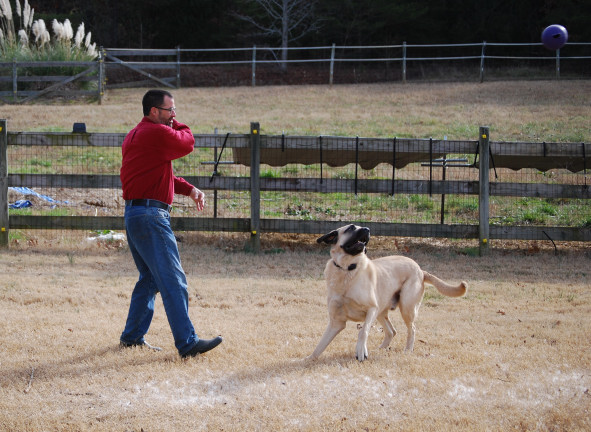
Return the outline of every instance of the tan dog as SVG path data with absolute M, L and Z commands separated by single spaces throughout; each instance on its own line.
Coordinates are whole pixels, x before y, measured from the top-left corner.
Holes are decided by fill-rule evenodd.
M 321 354 L 339 332 L 344 329 L 348 320 L 364 322 L 358 334 L 356 349 L 356 359 L 362 361 L 368 358 L 367 341 L 371 325 L 377 319 L 382 326 L 385 336 L 380 348 L 387 348 L 396 332 L 388 317 L 388 312 L 398 306 L 408 330 L 405 351 L 412 351 L 415 338 L 415 322 L 424 292 L 424 282 L 434 285 L 441 294 L 452 297 L 463 296 L 467 290 L 467 284 L 463 281 L 457 286 L 453 286 L 422 270 L 416 262 L 404 256 L 391 256 L 370 260 L 366 255 L 366 246 L 370 237 L 369 228 L 347 225 L 320 237 L 316 241 L 333 245 L 330 251 L 331 259 L 327 262 L 324 272 L 327 285 L 329 323 L 317 347 L 307 359 L 314 360 Z

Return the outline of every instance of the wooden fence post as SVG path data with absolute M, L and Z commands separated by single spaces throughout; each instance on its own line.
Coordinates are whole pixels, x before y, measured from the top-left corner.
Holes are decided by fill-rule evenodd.
M 0 119 L 0 248 L 8 248 L 9 230 L 8 198 L 8 180 L 7 157 L 7 131 L 6 126 L 7 122 L 6 119 Z
M 251 207 L 250 211 L 251 215 L 250 226 L 251 233 L 250 242 L 250 250 L 255 253 L 260 253 L 260 146 L 261 142 L 260 137 L 260 124 L 257 122 L 251 122 L 250 129 L 250 143 L 251 149 L 250 156 L 250 181 L 251 203 Z
M 104 67 L 105 51 L 102 45 L 99 49 L 98 54 L 98 104 L 100 105 L 102 104 L 102 100 L 104 93 L 104 74 L 105 70 Z
M 13 59 L 12 76 L 13 95 L 13 99 L 14 103 L 18 103 L 18 87 L 17 64 L 16 59 Z
M 486 255 L 489 250 L 489 172 L 490 156 L 489 127 L 479 127 L 479 190 L 479 252 L 480 256 Z

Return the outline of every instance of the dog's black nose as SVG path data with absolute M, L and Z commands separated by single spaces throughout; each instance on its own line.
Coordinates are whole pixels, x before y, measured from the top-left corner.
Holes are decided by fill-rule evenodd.
M 358 232 L 359 237 L 358 238 L 359 241 L 366 243 L 369 241 L 370 237 L 370 229 L 366 227 L 361 227 Z
M 352 234 L 346 243 L 342 245 L 343 250 L 350 255 L 356 255 L 365 251 L 365 247 L 369 240 L 370 234 L 369 228 L 365 227 L 360 227 Z

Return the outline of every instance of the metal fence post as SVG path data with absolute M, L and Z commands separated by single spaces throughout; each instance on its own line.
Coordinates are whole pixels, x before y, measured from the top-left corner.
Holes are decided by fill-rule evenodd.
M 480 71 L 480 81 L 482 84 L 484 77 L 484 71 L 485 53 L 486 41 L 483 41 L 482 46 L 481 52 Z
M 251 75 L 252 73 L 251 82 L 251 86 L 253 86 L 253 88 L 256 84 L 256 45 L 253 46 L 252 57 L 252 70 Z
M 486 255 L 489 250 L 489 197 L 490 193 L 489 186 L 490 147 L 489 136 L 489 127 L 479 127 L 479 190 L 479 252 L 480 256 Z
M 406 83 L 407 68 L 406 61 L 406 53 L 407 49 L 406 45 L 406 41 L 404 41 L 403 44 L 403 50 L 402 69 L 402 79 L 403 83 Z
M 6 119 L 0 119 L 0 248 L 8 248 L 9 230 L 8 196 L 8 180 L 7 157 L 7 131 L 6 126 L 7 122 Z
M 250 147 L 251 145 L 250 172 L 251 212 L 250 228 L 251 232 L 250 243 L 250 250 L 255 253 L 260 253 L 260 146 L 261 142 L 260 135 L 260 126 L 258 122 L 251 122 L 250 129 Z
M 556 52 L 556 78 L 557 80 L 560 79 L 560 49 L 557 49 Z
M 179 89 L 181 88 L 181 50 L 180 46 L 176 46 L 177 51 L 177 55 L 176 74 L 176 88 Z
M 332 46 L 331 53 L 330 68 L 329 85 L 332 86 L 333 84 L 334 69 L 335 49 L 335 43 L 333 43 Z

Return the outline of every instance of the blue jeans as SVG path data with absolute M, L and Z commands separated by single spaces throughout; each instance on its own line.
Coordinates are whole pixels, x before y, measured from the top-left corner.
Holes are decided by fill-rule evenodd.
M 125 206 L 125 222 L 128 244 L 140 276 L 132 294 L 126 326 L 121 336 L 121 341 L 127 343 L 142 343 L 152 321 L 156 294 L 160 291 L 164 307 L 179 355 L 185 355 L 199 341 L 188 313 L 188 296 L 186 276 L 181 264 L 177 243 L 170 225 L 170 216 L 168 211 L 154 207 L 134 206 Z

